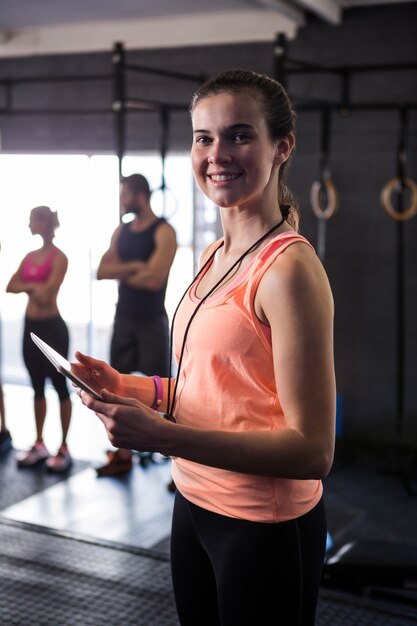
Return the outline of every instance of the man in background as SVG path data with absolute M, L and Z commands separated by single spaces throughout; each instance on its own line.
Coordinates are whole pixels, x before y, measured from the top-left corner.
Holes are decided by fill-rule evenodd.
M 121 373 L 139 373 L 149 376 L 156 374 L 162 377 L 168 376 L 169 366 L 169 325 L 164 303 L 168 277 L 177 250 L 176 233 L 164 218 L 160 218 L 153 212 L 150 201 L 151 193 L 147 179 L 140 174 L 133 174 L 121 180 L 121 204 L 124 214 L 133 213 L 134 217 L 131 222 L 119 224 L 112 236 L 110 246 L 101 259 L 97 272 L 97 279 L 116 279 L 120 282 L 110 350 L 110 364 Z M 99 476 L 115 475 L 129 471 L 132 466 L 132 454 L 130 450 L 119 449 L 107 452 L 108 462 L 96 470 Z

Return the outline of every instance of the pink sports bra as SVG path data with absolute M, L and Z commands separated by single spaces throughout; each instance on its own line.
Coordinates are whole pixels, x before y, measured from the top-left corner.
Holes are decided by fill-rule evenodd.
M 58 252 L 58 251 L 55 247 L 42 263 L 38 264 L 33 263 L 33 260 L 35 252 L 32 252 L 27 255 L 22 268 L 22 279 L 27 282 L 46 282 L 51 272 L 53 264 L 53 261 Z

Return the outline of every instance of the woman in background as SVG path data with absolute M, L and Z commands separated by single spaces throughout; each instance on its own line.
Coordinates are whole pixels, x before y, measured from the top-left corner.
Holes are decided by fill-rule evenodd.
M 33 332 L 64 356 L 68 355 L 69 339 L 68 327 L 58 311 L 57 296 L 67 270 L 68 262 L 66 255 L 53 243 L 56 229 L 59 225 L 57 214 L 45 205 L 31 209 L 29 227 L 33 235 L 41 235 L 44 244 L 38 249 L 28 253 L 24 258 L 15 274 L 11 277 L 6 290 L 10 293 L 27 293 L 28 297 L 25 319 L 23 342 L 23 355 L 25 364 L 29 374 L 34 392 L 34 408 L 36 424 L 36 441 L 30 450 L 17 454 L 18 466 L 27 467 L 45 461 L 48 469 L 53 472 L 63 472 L 71 466 L 71 457 L 68 451 L 66 440 L 71 418 L 72 407 L 66 380 L 43 355 L 31 339 L 30 333 Z M 50 456 L 43 439 L 43 430 L 47 410 L 45 392 L 46 378 L 50 378 L 59 398 L 62 430 L 62 442 L 55 456 Z

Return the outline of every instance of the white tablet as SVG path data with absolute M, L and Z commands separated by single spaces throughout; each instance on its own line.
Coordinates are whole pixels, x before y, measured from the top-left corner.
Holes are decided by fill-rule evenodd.
M 59 372 L 75 383 L 78 387 L 91 394 L 97 399 L 102 400 L 102 398 L 98 392 L 91 388 L 88 384 L 78 377 L 75 373 L 71 371 L 71 366 L 70 362 L 52 348 L 35 334 L 32 331 L 30 334 L 33 341 Z

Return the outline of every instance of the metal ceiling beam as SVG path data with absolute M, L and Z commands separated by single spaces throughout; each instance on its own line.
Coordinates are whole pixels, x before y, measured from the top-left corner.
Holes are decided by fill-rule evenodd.
M 296 35 L 298 27 L 302 25 L 279 12 L 266 7 L 261 11 L 259 3 L 256 10 L 215 12 L 185 15 L 167 18 L 92 23 L 51 26 L 42 28 L 30 28 L 14 31 L 10 41 L 0 46 L 0 58 L 9 57 L 103 51 L 111 48 L 116 33 L 119 40 L 123 41 L 127 50 L 149 49 L 175 47 L 215 45 L 272 41 L 276 32 L 283 32 L 291 41 Z M 299 11 L 298 16 L 304 14 Z
M 342 9 L 339 0 L 293 0 L 293 2 L 310 11 L 326 21 L 336 25 L 341 24 L 342 20 Z
M 0 30 L 0 45 L 3 44 L 7 43 L 10 39 L 11 38 L 11 34 L 9 31 L 5 30 Z
M 285 17 L 294 22 L 297 26 L 301 26 L 305 24 L 305 17 L 304 12 L 295 7 L 293 2 L 286 0 L 256 0 L 255 4 L 261 5 L 269 9 L 273 9 Z

